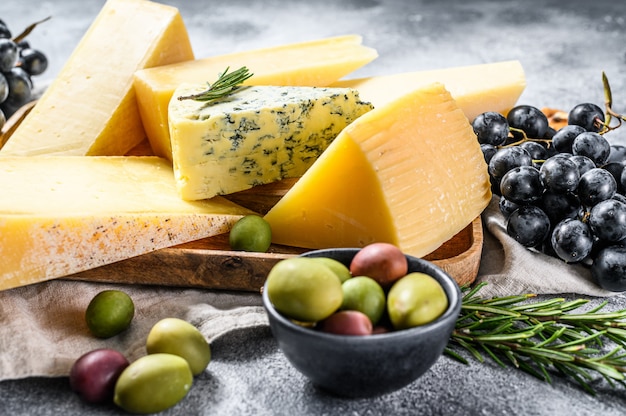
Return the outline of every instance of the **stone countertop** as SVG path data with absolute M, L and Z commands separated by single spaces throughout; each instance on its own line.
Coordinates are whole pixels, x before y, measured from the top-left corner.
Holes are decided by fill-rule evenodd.
M 514 59 L 520 60 L 525 68 L 528 86 L 519 103 L 567 110 L 576 104 L 586 101 L 603 104 L 601 72 L 605 71 L 612 84 L 615 110 L 624 112 L 626 105 L 626 10 L 622 2 L 608 0 L 563 2 L 559 0 L 515 2 L 491 0 L 458 1 L 390 0 L 244 1 L 213 2 L 194 0 L 162 0 L 179 8 L 187 25 L 196 56 L 201 57 L 350 33 L 362 34 L 365 44 L 377 49 L 381 57 L 353 75 L 363 76 L 468 65 Z M 212 346 L 214 359 L 209 369 L 197 379 L 189 395 L 177 406 L 163 413 L 167 415 L 349 415 L 592 415 L 623 415 L 626 411 L 626 389 L 597 382 L 597 396 L 587 394 L 575 384 L 555 375 L 551 384 L 537 380 L 519 371 L 501 368 L 491 361 L 463 365 L 444 356 L 420 379 L 403 389 L 381 397 L 364 399 L 342 399 L 320 392 L 290 366 L 278 349 L 267 327 L 254 330 L 234 331 L 217 339 Z M 61 0 L 40 2 L 35 8 L 32 1 L 5 0 L 0 5 L 0 16 L 15 33 L 34 21 L 49 16 L 53 18 L 29 35 L 31 45 L 45 52 L 51 61 L 48 71 L 34 82 L 44 84 L 55 76 L 102 6 L 103 0 Z M 92 406 L 84 403 L 70 391 L 67 378 L 31 378 L 0 382 L 0 415 L 96 415 L 125 414 L 112 406 Z M 613 308 L 626 308 L 626 301 L 622 295 L 611 299 Z M 617 132 L 613 140 L 622 141 L 624 132 Z

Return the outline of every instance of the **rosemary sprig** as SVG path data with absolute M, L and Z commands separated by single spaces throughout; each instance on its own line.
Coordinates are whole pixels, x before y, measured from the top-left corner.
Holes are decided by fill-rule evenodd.
M 533 294 L 486 299 L 476 295 L 486 283 L 481 283 L 472 289 L 463 286 L 463 300 L 460 315 L 445 352 L 449 356 L 463 363 L 469 363 L 457 350 L 465 350 L 480 362 L 485 362 L 485 354 L 502 367 L 512 366 L 528 373 L 546 382 L 553 382 L 550 373 L 556 371 L 576 381 L 587 393 L 596 394 L 590 383 L 594 379 L 593 373 L 605 379 L 612 386 L 619 384 L 626 386 L 626 310 L 605 312 L 606 301 L 590 310 L 578 313 L 572 312 L 589 302 L 583 299 L 568 301 L 560 297 L 538 302 L 529 301 Z
M 181 100 L 192 99 L 200 101 L 211 101 L 225 96 L 232 93 L 239 88 L 240 85 L 254 75 L 249 72 L 248 68 L 244 66 L 232 72 L 228 73 L 229 67 L 226 68 L 223 73 L 219 74 L 218 79 L 213 84 L 207 83 L 208 89 L 202 92 L 185 96 L 179 96 L 178 99 Z

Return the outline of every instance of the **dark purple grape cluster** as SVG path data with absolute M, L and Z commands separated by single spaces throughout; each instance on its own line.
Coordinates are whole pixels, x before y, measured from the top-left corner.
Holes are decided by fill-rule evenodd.
M 48 60 L 45 54 L 29 45 L 28 41 L 24 40 L 22 35 L 12 39 L 12 34 L 5 22 L 0 19 L 0 126 L 19 108 L 32 100 L 33 81 L 32 77 L 42 74 L 48 68 Z
M 607 128 L 604 110 L 592 103 L 583 103 L 572 108 L 568 115 L 568 125 L 556 130 L 550 127 L 548 118 L 540 109 L 527 105 L 518 105 L 505 115 L 494 112 L 486 112 L 476 117 L 472 124 L 487 163 L 494 194 L 499 196 L 499 207 L 504 216 L 508 235 L 524 246 L 558 258 L 567 263 L 580 263 L 588 266 L 600 287 L 613 291 L 626 291 L 626 147 L 609 143 L 604 134 Z

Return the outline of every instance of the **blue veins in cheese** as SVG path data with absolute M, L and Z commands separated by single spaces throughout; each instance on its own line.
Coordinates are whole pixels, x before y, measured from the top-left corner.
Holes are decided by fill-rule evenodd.
M 361 100 L 356 89 L 346 88 L 254 86 L 241 88 L 229 96 L 209 102 L 177 98 L 198 93 L 206 89 L 206 85 L 184 84 L 175 91 L 168 108 L 173 166 L 177 187 L 182 198 L 188 200 L 206 199 L 218 195 L 225 195 L 283 179 L 301 176 L 346 126 L 373 108 L 372 104 Z

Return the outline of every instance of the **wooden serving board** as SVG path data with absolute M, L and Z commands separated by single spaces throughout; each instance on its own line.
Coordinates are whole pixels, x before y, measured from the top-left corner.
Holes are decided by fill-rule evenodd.
M 267 253 L 256 253 L 232 251 L 229 246 L 227 233 L 163 249 L 97 268 L 66 276 L 66 279 L 83 281 L 189 287 L 242 291 L 259 291 L 272 267 L 280 260 L 301 254 L 309 249 L 277 245 L 272 245 Z M 478 273 L 483 245 L 483 231 L 480 216 L 465 228 L 435 251 L 424 258 L 431 261 L 446 271 L 461 285 L 473 283 Z M 291 187 L 296 179 L 288 179 L 226 196 L 230 200 L 261 214 L 266 213 Z M 12 133 L 35 103 L 31 103 L 13 115 L 7 122 L 0 132 L 0 148 L 9 138 Z M 149 146 L 148 142 L 140 144 L 131 154 L 145 154 Z

